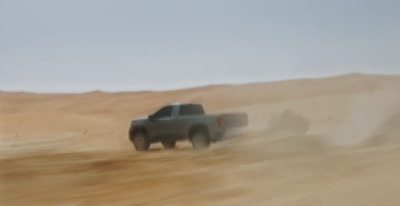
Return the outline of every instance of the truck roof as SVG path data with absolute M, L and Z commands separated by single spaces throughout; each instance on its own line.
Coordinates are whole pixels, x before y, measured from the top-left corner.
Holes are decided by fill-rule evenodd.
M 169 105 L 174 106 L 189 105 L 202 105 L 200 103 L 194 102 L 173 102 L 175 103 L 166 104 Z

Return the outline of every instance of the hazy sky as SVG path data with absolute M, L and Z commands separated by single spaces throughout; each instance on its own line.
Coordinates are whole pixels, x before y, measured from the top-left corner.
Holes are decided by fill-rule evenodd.
M 208 84 L 268 81 L 307 77 L 316 77 L 355 72 L 390 74 L 400 74 L 400 0 L 361 1 L 357 0 L 278 0 L 274 1 L 262 0 L 158 0 L 62 0 L 0 0 L 1 51 L 0 90 L 18 90 L 42 92 L 79 92 L 99 89 L 109 91 L 150 89 L 155 90 L 162 90 Z

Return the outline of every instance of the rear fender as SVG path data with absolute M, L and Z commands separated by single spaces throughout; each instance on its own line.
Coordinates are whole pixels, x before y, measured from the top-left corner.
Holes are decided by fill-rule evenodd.
M 191 139 L 194 135 L 195 134 L 199 132 L 203 132 L 209 139 L 210 137 L 210 133 L 207 125 L 203 124 L 198 124 L 191 126 L 188 132 L 188 136 L 190 141 L 191 141 Z

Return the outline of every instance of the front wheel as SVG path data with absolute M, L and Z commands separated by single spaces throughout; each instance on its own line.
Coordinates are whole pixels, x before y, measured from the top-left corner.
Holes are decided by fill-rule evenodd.
M 207 148 L 209 147 L 211 142 L 210 141 L 208 137 L 208 136 L 201 132 L 197 132 L 199 133 L 195 133 L 191 139 L 192 145 L 194 149 L 200 149 Z
M 136 151 L 146 151 L 148 150 L 150 146 L 150 142 L 148 140 L 146 135 L 142 133 L 138 133 L 134 135 L 133 139 L 133 143 L 135 147 Z

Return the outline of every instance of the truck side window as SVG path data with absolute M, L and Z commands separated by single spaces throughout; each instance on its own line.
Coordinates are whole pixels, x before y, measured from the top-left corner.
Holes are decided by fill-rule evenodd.
M 197 105 L 193 104 L 194 105 L 181 105 L 180 107 L 179 116 L 194 115 L 203 115 L 204 113 L 204 111 L 201 105 Z
M 156 119 L 167 118 L 171 118 L 172 116 L 172 106 L 168 106 L 164 107 L 159 110 L 154 114 L 154 118 Z

